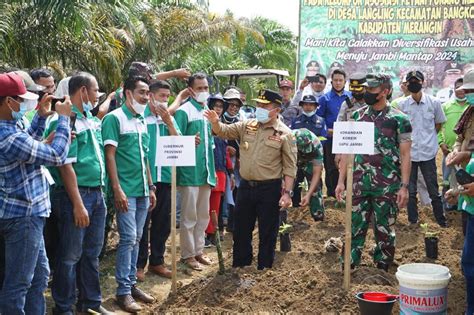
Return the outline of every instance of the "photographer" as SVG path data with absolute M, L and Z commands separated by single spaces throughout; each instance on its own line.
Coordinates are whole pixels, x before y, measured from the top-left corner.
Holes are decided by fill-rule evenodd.
M 49 269 L 44 247 L 43 234 L 44 223 L 50 212 L 49 186 L 42 169 L 42 165 L 58 166 L 64 163 L 69 148 L 68 141 L 70 131 L 68 118 L 71 112 L 71 104 L 68 99 L 63 103 L 58 103 L 55 108 L 59 116 L 57 131 L 50 145 L 41 142 L 46 120 L 52 113 L 50 100 L 42 103 L 28 130 L 21 130 L 15 126 L 30 102 L 37 102 L 38 96 L 27 91 L 21 77 L 15 73 L 0 74 L 0 210 L 0 235 L 5 239 L 5 277 L 0 295 L 0 314 L 42 314 L 46 313 L 44 293 L 47 287 Z

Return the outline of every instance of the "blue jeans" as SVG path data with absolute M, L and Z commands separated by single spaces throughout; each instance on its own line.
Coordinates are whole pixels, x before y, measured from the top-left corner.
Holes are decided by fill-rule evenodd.
M 105 203 L 102 191 L 98 189 L 79 188 L 80 195 L 89 217 L 89 226 L 85 228 L 79 228 L 74 224 L 73 206 L 66 192 L 59 197 L 58 213 L 59 231 L 60 236 L 52 287 L 52 293 L 55 303 L 54 314 L 73 314 L 73 306 L 76 301 L 76 290 L 79 294 L 76 309 L 80 312 L 86 312 L 88 308 L 98 310 L 101 304 L 101 294 L 99 276 L 99 255 L 101 251 L 104 237 L 105 219 L 106 214 Z
M 138 256 L 140 239 L 141 239 L 149 205 L 149 197 L 128 197 L 128 212 L 122 212 L 117 209 L 116 212 L 117 225 L 120 238 L 117 249 L 116 260 L 116 273 L 115 275 L 118 287 L 116 292 L 117 296 L 131 294 L 131 287 L 136 284 L 136 267 Z
M 2 290 L 0 292 L 0 313 L 7 315 L 27 314 L 30 315 L 42 315 L 46 312 L 44 295 L 47 285 L 49 274 L 49 268 L 44 245 L 43 230 L 45 222 L 45 218 L 39 217 L 21 217 L 12 219 L 0 219 L 0 235 L 3 236 L 5 244 L 5 277 Z
M 462 254 L 462 262 L 461 260 L 462 267 L 466 281 L 466 299 L 467 305 L 466 314 L 470 315 L 474 314 L 474 215 L 468 215 L 465 239 L 464 246 Z

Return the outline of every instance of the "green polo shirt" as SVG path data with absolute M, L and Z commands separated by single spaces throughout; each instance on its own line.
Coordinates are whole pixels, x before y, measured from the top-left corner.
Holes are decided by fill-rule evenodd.
M 171 184 L 171 167 L 156 167 L 156 158 L 157 142 L 161 136 L 170 136 L 168 127 L 159 116 L 155 116 L 147 106 L 144 114 L 147 127 L 148 134 L 150 138 L 150 142 L 148 156 L 149 161 L 150 165 L 150 171 L 153 183 L 157 183 L 158 182 Z M 180 136 L 180 130 L 174 118 L 172 117 L 174 127 Z
M 175 116 L 176 121 L 183 135 L 196 135 L 199 131 L 201 140 L 200 144 L 196 148 L 196 167 L 177 167 L 177 184 L 181 186 L 199 186 L 207 184 L 214 186 L 216 185 L 215 168 L 213 150 L 213 140 L 211 132 L 211 125 L 203 116 L 204 109 L 195 99 L 191 99 L 185 103 L 176 111 Z
M 125 104 L 116 109 L 105 116 L 102 123 L 102 134 L 104 146 L 111 145 L 116 147 L 116 153 L 115 157 L 118 176 L 121 188 L 128 197 L 139 197 L 148 196 L 147 164 L 148 160 L 149 142 L 149 138 L 143 116 L 132 114 Z
M 438 133 L 438 144 L 446 144 L 451 151 L 456 141 L 457 135 L 453 130 L 463 113 L 469 105 L 466 101 L 462 106 L 455 98 L 443 104 L 442 107 L 444 113 L 446 117 L 446 121 L 443 125 L 441 130 Z
M 77 133 L 71 143 L 65 164 L 71 164 L 75 172 L 77 180 L 77 185 L 83 187 L 95 187 L 104 186 L 106 173 L 105 168 L 102 137 L 101 134 L 101 121 L 87 112 L 85 116 L 80 112 L 76 106 L 72 106 L 72 111 L 77 115 L 75 125 L 73 130 Z M 56 129 L 58 116 L 56 113 L 49 121 L 48 125 L 45 131 L 45 138 Z M 57 186 L 62 186 L 64 185 L 58 170 L 56 167 L 50 167 L 49 170 Z

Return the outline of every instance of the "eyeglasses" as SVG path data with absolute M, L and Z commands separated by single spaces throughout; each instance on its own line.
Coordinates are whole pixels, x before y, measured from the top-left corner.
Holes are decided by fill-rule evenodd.
M 229 102 L 228 105 L 229 103 L 229 107 L 233 107 L 232 106 L 236 107 L 240 107 L 240 104 L 239 103 Z

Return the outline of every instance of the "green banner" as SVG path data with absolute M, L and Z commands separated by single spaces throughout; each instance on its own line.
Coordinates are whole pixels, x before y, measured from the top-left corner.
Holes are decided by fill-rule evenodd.
M 349 74 L 357 72 L 385 72 L 393 77 L 396 96 L 399 80 L 408 72 L 415 69 L 422 71 L 425 75 L 425 90 L 442 98 L 451 97 L 454 81 L 474 66 L 474 0 L 300 0 L 299 73 L 300 80 L 310 71 L 317 71 L 328 76 L 336 68 L 342 68 Z

